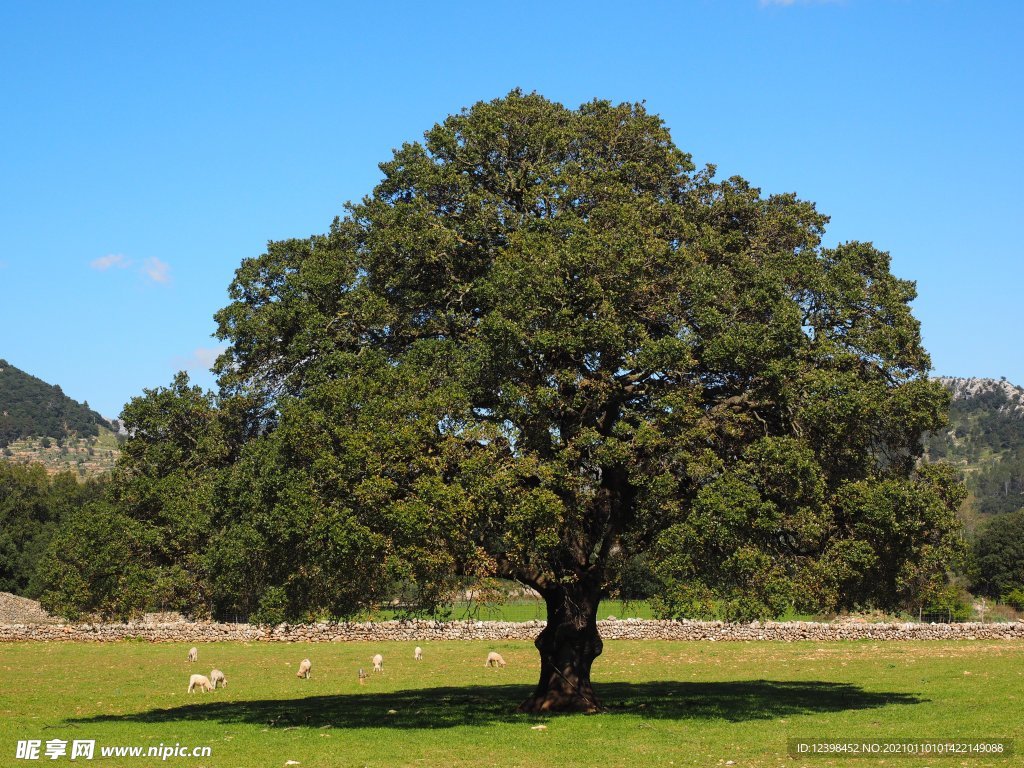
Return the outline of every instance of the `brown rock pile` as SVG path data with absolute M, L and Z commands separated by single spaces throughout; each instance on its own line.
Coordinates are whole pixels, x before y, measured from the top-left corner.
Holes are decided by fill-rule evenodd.
M 49 615 L 40 605 L 37 601 L 0 591 L 0 625 L 7 624 L 56 624 L 59 620 Z

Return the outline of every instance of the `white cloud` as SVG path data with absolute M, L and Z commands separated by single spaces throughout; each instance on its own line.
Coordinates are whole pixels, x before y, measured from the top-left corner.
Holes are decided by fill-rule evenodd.
M 121 269 L 129 267 L 133 263 L 122 254 L 108 254 L 91 261 L 89 266 L 93 269 L 101 271 L 105 271 L 113 267 L 121 268 Z
M 202 370 L 206 371 L 210 369 L 218 356 L 228 348 L 224 345 L 210 348 L 204 347 L 198 347 L 191 352 L 188 356 L 174 358 L 173 364 L 175 368 L 190 371 Z
M 145 261 L 141 271 L 145 276 L 154 282 L 162 284 L 166 284 L 171 281 L 170 270 L 170 265 L 155 257 L 150 257 Z

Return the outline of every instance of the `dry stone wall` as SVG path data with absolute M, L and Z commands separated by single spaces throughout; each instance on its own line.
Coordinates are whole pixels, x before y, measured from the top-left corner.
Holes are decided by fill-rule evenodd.
M 5 592 L 0 592 L 0 626 L 6 623 L 49 624 L 59 623 L 59 619 L 50 615 L 41 608 L 40 604 L 36 601 Z
M 0 624 L 0 642 L 50 641 L 103 642 L 126 640 L 191 643 L 226 641 L 278 642 L 426 641 L 441 640 L 532 640 L 544 626 L 544 622 L 441 622 L 425 621 L 287 625 L 273 627 L 211 622 L 163 622 L 143 621 L 131 623 L 55 624 Z M 1024 640 L 1024 622 L 978 624 L 861 623 L 855 622 L 755 622 L 744 624 L 717 622 L 624 619 L 598 622 L 602 638 L 613 640 L 749 641 L 760 640 L 788 642 L 799 641 L 876 640 Z

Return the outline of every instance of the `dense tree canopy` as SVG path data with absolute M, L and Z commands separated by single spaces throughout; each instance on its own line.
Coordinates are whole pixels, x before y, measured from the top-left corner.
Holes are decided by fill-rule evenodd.
M 856 604 L 890 606 L 941 578 L 962 552 L 955 515 L 960 493 L 949 471 L 915 469 L 922 433 L 942 425 L 949 395 L 925 377 L 930 364 L 909 306 L 915 286 L 890 274 L 888 255 L 863 242 L 822 247 L 826 216 L 792 194 L 766 196 L 739 177 L 720 181 L 677 149 L 662 121 L 639 105 L 593 101 L 573 111 L 536 95 L 512 94 L 445 119 L 380 166 L 384 178 L 370 196 L 349 207 L 324 236 L 270 243 L 265 255 L 242 262 L 217 322 L 228 349 L 218 363 L 221 397 L 197 435 L 163 466 L 163 438 L 152 445 L 155 473 L 125 498 L 134 516 L 152 519 L 185 510 L 210 531 L 206 555 L 188 567 L 216 612 L 346 616 L 402 586 L 409 600 L 428 608 L 447 599 L 460 579 L 499 576 L 533 586 L 547 602 L 548 625 L 538 638 L 542 678 L 526 709 L 596 708 L 589 667 L 602 650 L 596 627 L 596 604 L 642 556 L 655 569 L 664 611 L 687 615 L 768 616 L 788 606 L 835 609 Z M 149 504 L 147 488 L 173 477 L 159 496 L 184 502 Z M 169 565 L 185 553 L 160 553 Z
M 41 589 L 38 566 L 52 538 L 77 509 L 101 497 L 105 484 L 101 481 L 79 482 L 70 472 L 50 476 L 44 467 L 38 464 L 26 466 L 0 461 L 0 591 L 37 596 Z

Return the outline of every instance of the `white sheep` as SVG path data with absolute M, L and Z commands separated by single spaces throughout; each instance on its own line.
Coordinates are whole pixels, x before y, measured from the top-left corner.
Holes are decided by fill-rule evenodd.
M 307 658 L 300 662 L 299 668 L 296 677 L 309 679 L 311 675 L 311 669 L 312 665 L 310 660 Z
M 188 689 L 188 693 L 193 693 L 197 685 L 202 692 L 215 690 L 210 681 L 206 676 L 196 674 L 192 674 L 190 678 Z
M 489 652 L 485 663 L 485 667 L 505 667 L 506 663 L 502 656 L 498 653 L 493 651 Z
M 423 657 L 422 654 L 422 647 L 416 646 L 414 650 L 414 659 L 417 661 L 421 661 Z
M 223 687 L 227 687 L 227 680 L 222 671 L 218 669 L 213 669 L 210 674 L 209 678 L 213 685 L 214 689 L 216 689 L 219 683 Z
M 383 672 L 383 657 L 381 654 L 377 654 L 372 658 L 373 668 L 373 672 Z
M 196 662 L 198 658 L 198 650 L 196 647 L 192 647 L 188 653 L 188 658 L 189 662 Z

